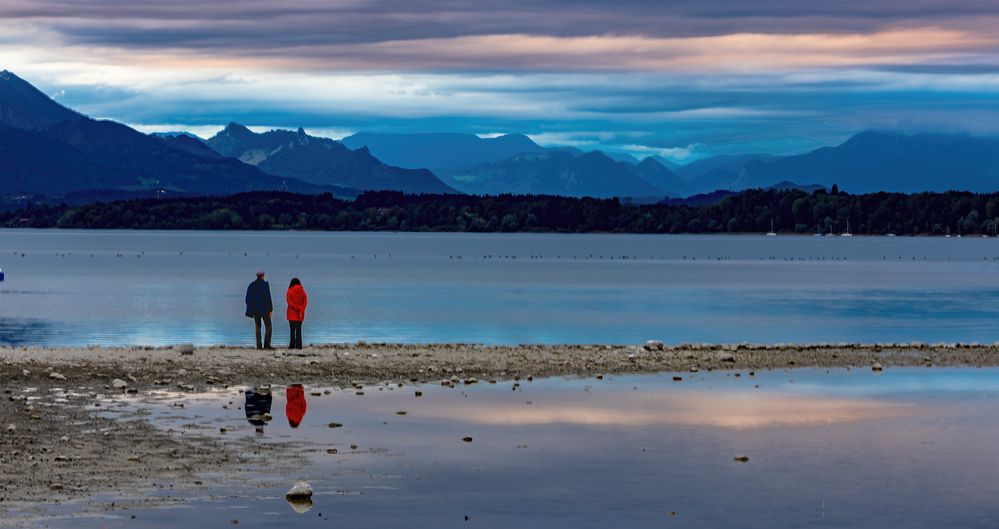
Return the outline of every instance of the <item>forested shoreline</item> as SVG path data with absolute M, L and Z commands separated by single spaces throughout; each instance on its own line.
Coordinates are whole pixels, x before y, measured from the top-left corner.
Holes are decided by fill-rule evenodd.
M 771 228 L 782 233 L 841 233 L 848 229 L 856 234 L 885 235 L 995 234 L 999 228 L 999 193 L 981 194 L 962 192 L 902 194 L 898 193 L 848 194 L 834 190 L 809 193 L 798 190 L 747 190 L 710 205 L 634 205 L 622 200 L 541 196 L 406 195 L 392 191 L 366 192 L 352 201 L 337 199 L 330 195 L 304 195 L 281 192 L 252 192 L 228 196 L 125 200 L 85 205 L 27 205 L 22 209 L 0 213 L 0 225 L 7 227 L 94 229 L 325 230 L 354 231 L 548 232 L 671 233 L 727 233 L 768 232 Z

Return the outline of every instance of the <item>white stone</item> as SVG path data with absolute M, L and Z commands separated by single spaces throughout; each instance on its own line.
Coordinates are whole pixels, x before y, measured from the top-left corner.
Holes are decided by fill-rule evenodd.
M 302 500 L 311 498 L 313 494 L 313 490 L 309 483 L 302 481 L 298 481 L 286 494 L 286 499 L 291 500 Z
M 60 373 L 56 372 L 53 372 L 49 374 L 49 378 L 52 379 L 56 380 L 65 381 L 66 377 Z
M 128 383 L 121 379 L 114 379 L 111 384 L 112 388 L 118 390 L 122 390 L 128 387 Z

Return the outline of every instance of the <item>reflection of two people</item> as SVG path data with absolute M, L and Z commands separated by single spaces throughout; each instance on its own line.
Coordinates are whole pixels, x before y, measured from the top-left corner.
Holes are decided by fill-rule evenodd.
M 262 386 L 245 391 L 245 403 L 244 408 L 248 422 L 253 425 L 258 434 L 263 434 L 265 425 L 273 418 L 270 414 L 272 403 L 272 394 L 269 386 Z M 297 428 L 303 420 L 307 410 L 307 405 L 304 388 L 301 384 L 294 384 L 287 387 L 286 392 L 286 417 L 291 428 Z M 286 497 L 288 502 L 292 509 L 299 513 L 304 513 L 310 510 L 313 505 L 310 497 Z
M 255 429 L 258 434 L 264 433 L 264 428 L 271 419 L 272 394 L 269 386 L 260 386 L 245 391 L 245 403 L 244 408 L 247 420 Z M 297 428 L 303 420 L 307 410 L 304 388 L 301 384 L 294 384 L 287 387 L 286 392 L 286 414 L 290 427 Z

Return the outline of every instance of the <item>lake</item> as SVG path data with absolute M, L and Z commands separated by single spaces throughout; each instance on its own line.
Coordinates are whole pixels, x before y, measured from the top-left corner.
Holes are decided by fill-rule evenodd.
M 801 370 L 761 372 L 684 374 L 683 382 L 673 382 L 670 373 L 590 379 L 560 378 L 457 387 L 372 385 L 359 397 L 354 390 L 308 386 L 295 408 L 286 407 L 288 388 L 274 384 L 264 410 L 255 400 L 254 413 L 269 412 L 275 417 L 259 431 L 246 419 L 244 386 L 184 396 L 165 389 L 139 398 L 108 397 L 99 409 L 112 417 L 120 410 L 146 409 L 150 422 L 173 431 L 264 443 L 291 443 L 288 462 L 275 455 L 269 467 L 193 490 L 163 482 L 141 497 L 182 502 L 176 508 L 155 509 L 126 501 L 117 508 L 104 507 L 117 499 L 109 496 L 93 504 L 46 504 L 32 527 L 118 528 L 227 527 L 236 519 L 239 527 L 331 527 L 704 528 L 991 528 L 999 525 L 999 460 L 995 440 L 999 434 L 999 369 L 909 369 L 868 370 Z M 315 489 L 312 504 L 293 508 L 283 498 L 290 485 L 301 478 Z M 292 455 L 305 456 L 307 465 L 295 464 Z
M 275 301 L 275 345 L 283 345 L 288 337 L 283 294 L 292 276 L 300 277 L 311 298 L 304 330 L 305 343 L 350 342 L 471 342 L 493 344 L 544 343 L 637 343 L 651 338 L 671 342 L 791 342 L 956 341 L 993 343 L 999 335 L 999 238 L 960 238 L 761 236 L 500 234 L 1 230 L 0 265 L 7 277 L 0 285 L 0 345 L 72 345 L 253 344 L 252 322 L 243 316 L 243 295 L 257 268 L 266 269 Z

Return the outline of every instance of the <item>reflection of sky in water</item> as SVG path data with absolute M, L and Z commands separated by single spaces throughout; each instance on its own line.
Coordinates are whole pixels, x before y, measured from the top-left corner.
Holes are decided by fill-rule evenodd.
M 118 511 L 119 520 L 78 520 L 79 527 L 159 527 L 197 523 L 223 525 L 238 517 L 241 527 L 315 527 L 338 526 L 403 527 L 747 527 L 955 528 L 994 527 L 999 521 L 996 437 L 999 433 L 999 370 L 891 369 L 878 376 L 868 371 L 775 371 L 737 378 L 725 373 L 703 373 L 675 384 L 670 374 L 611 377 L 604 380 L 559 379 L 523 381 L 516 392 L 510 382 L 446 388 L 422 385 L 423 397 L 415 398 L 413 388 L 366 388 L 364 397 L 343 389 L 317 398 L 306 387 L 307 411 L 299 429 L 288 427 L 284 386 L 273 387 L 272 420 L 259 437 L 245 419 L 241 386 L 195 397 L 182 409 L 166 407 L 178 396 L 166 394 L 153 408 L 153 421 L 176 430 L 192 424 L 213 436 L 221 424 L 230 429 L 224 436 L 300 442 L 312 465 L 284 473 L 280 470 L 210 491 L 185 509 Z M 295 479 L 308 479 L 317 491 L 312 511 L 296 515 L 281 496 Z M 740 453 L 751 457 L 747 465 L 732 461 Z
M 995 239 L 885 238 L 834 239 L 805 237 L 701 236 L 389 234 L 153 232 L 80 232 L 7 230 L 0 232 L 0 265 L 7 273 L 7 281 L 0 285 L 0 343 L 85 344 L 252 343 L 252 325 L 242 314 L 243 290 L 257 268 L 267 269 L 277 303 L 275 341 L 282 344 L 287 335 L 282 296 L 290 276 L 301 276 L 312 300 L 305 329 L 305 342 L 391 341 L 396 342 L 577 343 L 636 343 L 653 337 L 673 342 L 912 341 L 994 341 L 993 323 L 999 316 L 999 244 Z

